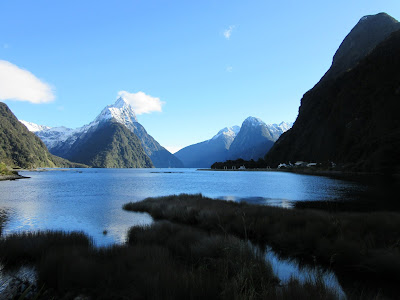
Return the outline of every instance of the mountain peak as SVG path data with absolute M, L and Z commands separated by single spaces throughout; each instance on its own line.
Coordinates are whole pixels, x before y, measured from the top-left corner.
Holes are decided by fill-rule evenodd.
M 130 106 L 128 102 L 122 97 L 119 97 L 116 101 L 112 106 L 116 108 L 123 108 L 127 106 Z
M 386 13 L 382 12 L 374 15 L 367 15 L 362 17 L 359 22 L 356 26 L 362 22 L 367 22 L 365 21 L 372 22 L 381 22 L 379 23 L 385 22 L 394 23 L 398 23 L 398 21 Z
M 113 119 L 119 123 L 129 127 L 128 125 L 138 122 L 134 111 L 130 104 L 122 97 L 119 97 L 113 105 L 109 105 L 103 109 L 101 113 L 98 116 L 95 121 L 99 123 Z
M 42 125 L 34 124 L 36 123 L 29 122 L 22 120 L 18 120 L 24 125 L 28 128 L 28 130 L 32 132 L 36 132 L 46 130 L 51 129 L 51 127 Z
M 223 135 L 227 137 L 235 138 L 239 131 L 240 131 L 240 127 L 236 125 L 231 127 L 226 127 L 220 130 L 212 139 L 213 141 L 222 135 Z
M 332 66 L 324 76 L 324 78 L 334 78 L 354 67 L 369 53 L 380 43 L 388 37 L 393 32 L 400 29 L 400 24 L 397 20 L 385 13 L 380 13 L 375 15 L 369 15 L 362 17 L 345 38 L 336 52 L 333 58 Z
M 249 117 L 245 119 L 242 125 L 242 127 L 245 126 L 256 126 L 265 125 L 265 123 L 260 119 L 255 117 L 249 116 Z

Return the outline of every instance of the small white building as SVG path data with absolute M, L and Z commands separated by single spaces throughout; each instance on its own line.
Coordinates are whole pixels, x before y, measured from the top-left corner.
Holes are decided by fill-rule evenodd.
M 245 170 L 247 168 L 243 165 L 239 167 L 239 170 Z
M 302 167 L 307 166 L 307 162 L 301 161 L 297 161 L 295 164 L 296 167 Z

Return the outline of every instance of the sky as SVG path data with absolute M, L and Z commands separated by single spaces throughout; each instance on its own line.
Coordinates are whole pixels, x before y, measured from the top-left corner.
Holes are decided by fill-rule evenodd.
M 209 139 L 224 127 L 239 125 L 249 116 L 258 117 L 268 124 L 295 121 L 302 96 L 317 83 L 331 65 L 333 55 L 344 38 L 363 16 L 385 12 L 396 19 L 400 19 L 400 0 L 278 1 L 239 0 L 165 1 L 84 1 L 0 0 L 0 101 L 5 102 L 19 119 L 43 125 L 75 128 L 90 123 L 106 105 L 112 104 L 121 94 L 130 98 L 135 105 L 138 120 L 159 143 L 173 152 L 182 147 Z

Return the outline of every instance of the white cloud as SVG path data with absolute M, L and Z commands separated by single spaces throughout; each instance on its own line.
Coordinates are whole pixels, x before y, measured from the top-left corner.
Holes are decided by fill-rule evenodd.
M 166 103 L 164 102 L 163 102 L 158 98 L 147 95 L 143 92 L 139 91 L 138 93 L 130 93 L 126 91 L 122 91 L 118 92 L 118 97 L 121 97 L 127 101 L 132 107 L 137 115 L 140 115 L 146 113 L 157 112 L 161 112 L 162 110 L 162 105 Z
M 47 84 L 43 82 L 30 72 L 19 67 L 7 61 L 0 60 L 0 100 L 8 100 L 27 101 L 33 103 L 44 103 L 54 101 L 54 96 L 52 88 Z
M 233 29 L 235 29 L 235 27 L 236 26 L 232 25 L 227 28 L 229 29 L 226 29 L 223 33 L 224 37 L 229 40 L 231 36 Z
M 233 71 L 233 67 L 232 66 L 228 66 L 226 69 L 227 72 L 232 72 Z

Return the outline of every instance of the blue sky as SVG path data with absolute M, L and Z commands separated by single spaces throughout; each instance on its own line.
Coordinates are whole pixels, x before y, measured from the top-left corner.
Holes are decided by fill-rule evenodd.
M 163 102 L 161 111 L 139 114 L 138 120 L 156 140 L 168 148 L 175 149 L 210 138 L 223 127 L 241 124 L 246 117 L 255 116 L 270 124 L 295 120 L 302 95 L 315 85 L 331 64 L 332 58 L 340 43 L 362 16 L 385 11 L 396 19 L 400 19 L 400 4 L 399 0 L 309 1 L 150 1 L 11 1 L 1 0 L 0 5 L 0 59 L 6 67 L 24 69 L 30 73 L 27 83 L 15 82 L 19 92 L 30 93 L 24 90 L 31 83 L 36 86 L 42 84 L 40 92 L 30 98 L 43 100 L 19 101 L 2 99 L 20 119 L 50 126 L 78 127 L 91 122 L 105 106 L 114 102 L 119 92 L 142 93 Z

